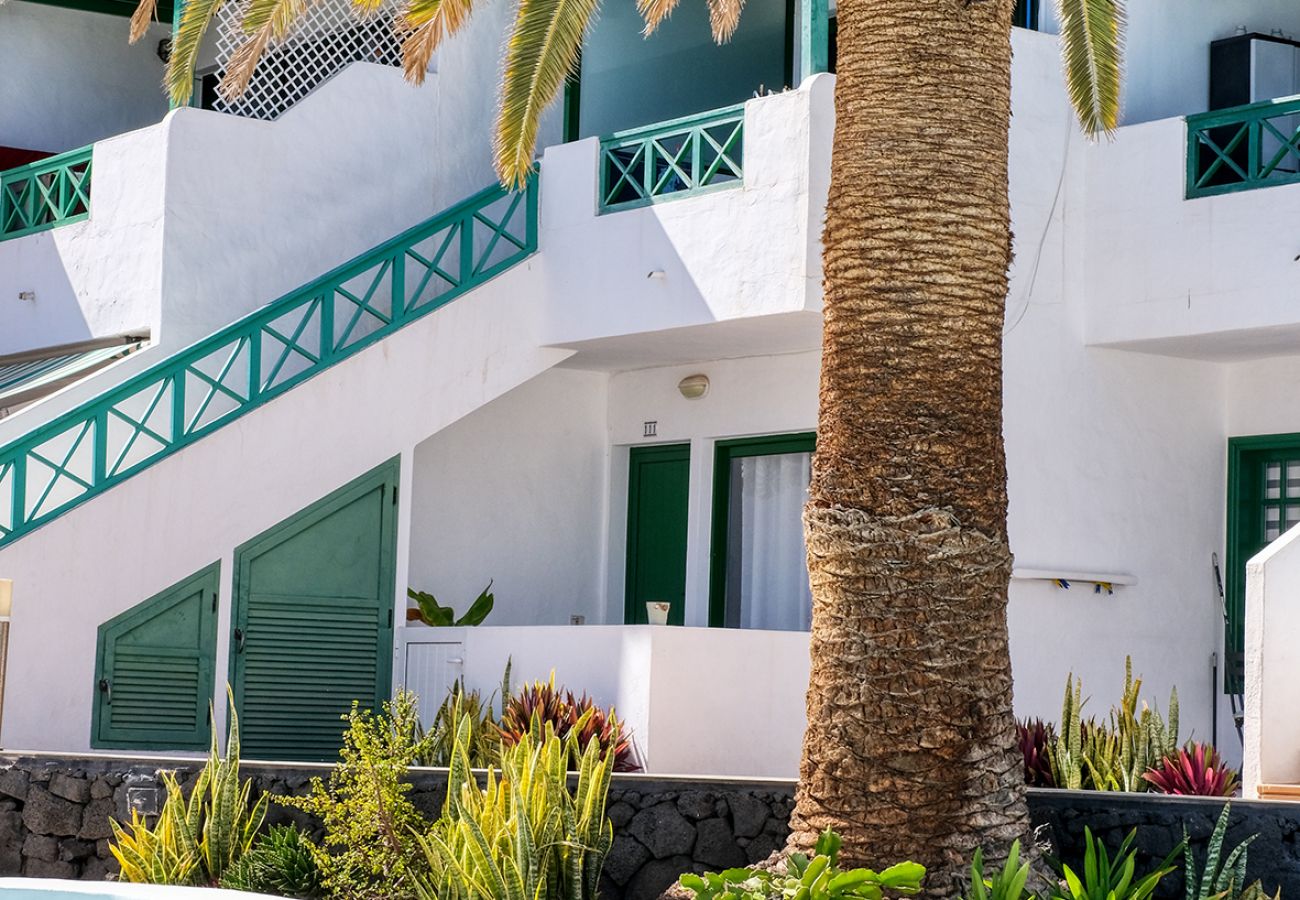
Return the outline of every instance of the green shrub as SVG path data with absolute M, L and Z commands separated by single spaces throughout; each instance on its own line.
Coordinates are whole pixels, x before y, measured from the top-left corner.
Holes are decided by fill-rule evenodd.
M 500 772 L 489 766 L 485 786 L 480 787 L 470 770 L 469 743 L 473 722 L 465 715 L 458 728 L 443 815 L 421 840 L 431 875 L 412 879 L 419 897 L 428 900 L 596 900 L 600 873 L 613 839 L 613 827 L 605 812 L 614 757 L 593 741 L 582 753 L 575 788 L 570 791 L 568 760 L 577 750 L 575 733 L 561 739 L 550 724 L 534 728 L 513 745 L 500 748 Z
M 301 809 L 320 818 L 325 828 L 324 846 L 314 851 L 326 891 L 347 898 L 400 898 L 412 896 L 408 879 L 424 868 L 424 858 L 414 834 L 427 824 L 407 797 L 411 786 L 404 781 L 407 769 L 427 752 L 427 737 L 421 737 L 415 695 L 401 690 L 391 703 L 385 703 L 380 714 L 360 709 L 356 703 L 345 718 L 348 723 L 339 762 L 327 779 L 313 778 L 308 796 L 278 798 L 279 802 Z
M 1194 853 L 1190 845 L 1185 826 L 1183 833 L 1185 893 L 1186 900 L 1269 900 L 1259 880 L 1246 884 L 1248 848 L 1258 835 L 1253 835 L 1236 846 L 1225 857 L 1223 849 L 1230 812 L 1230 804 L 1225 804 L 1208 843 L 1204 865 L 1198 866 Z M 1280 889 L 1276 896 L 1280 897 Z
M 492 581 L 488 584 L 463 615 L 456 617 L 453 608 L 441 606 L 432 594 L 408 588 L 408 597 L 416 602 L 416 606 L 407 609 L 407 621 L 419 621 L 427 625 L 437 627 L 466 626 L 477 626 L 489 615 L 494 606 L 495 598 L 491 591 Z
M 1017 839 L 1012 845 L 1007 858 L 1000 871 L 991 878 L 985 878 L 983 852 L 978 848 L 974 855 L 971 868 L 971 888 L 965 900 L 1023 900 L 1034 897 L 1033 891 L 1027 891 L 1027 883 L 1030 872 L 1030 864 L 1020 860 L 1020 843 Z
M 166 798 L 154 826 L 149 827 L 146 819 L 133 810 L 131 824 L 126 828 L 111 820 L 113 835 L 109 849 L 121 866 L 120 880 L 128 882 L 179 885 L 216 885 L 248 850 L 264 820 L 269 797 L 263 796 L 250 806 L 251 782 L 239 783 L 240 751 L 238 720 L 232 702 L 230 731 L 225 760 L 220 757 L 215 733 L 208 760 L 202 769 L 187 802 L 173 773 L 163 773 Z
M 315 900 L 324 896 L 324 887 L 313 843 L 303 831 L 293 826 L 283 825 L 273 827 L 270 831 L 258 838 L 252 847 L 222 879 L 221 886 L 228 889 L 308 900 Z
M 1089 828 L 1085 827 L 1085 857 L 1082 872 L 1078 873 L 1056 860 L 1048 860 L 1060 879 L 1050 884 L 1047 897 L 1053 900 L 1149 900 L 1162 878 L 1174 869 L 1172 862 L 1183 850 L 1183 844 L 1178 845 L 1154 871 L 1139 877 L 1136 870 L 1135 828 L 1128 833 L 1112 860 L 1101 840 L 1095 838 Z
M 919 893 L 925 872 L 924 866 L 913 862 L 898 863 L 880 872 L 864 868 L 841 871 L 837 862 L 841 839 L 829 828 L 820 835 L 811 858 L 797 853 L 789 855 L 785 874 L 750 867 L 729 869 L 719 873 L 683 874 L 680 885 L 691 892 L 697 900 L 832 900 L 881 900 L 884 890 L 907 895 Z

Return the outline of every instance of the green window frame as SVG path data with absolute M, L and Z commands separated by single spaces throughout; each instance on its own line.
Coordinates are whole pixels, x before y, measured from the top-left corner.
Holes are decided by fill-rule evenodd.
M 740 458 L 796 453 L 815 453 L 816 436 L 814 431 L 722 440 L 716 442 L 714 455 L 710 566 L 709 619 L 710 627 L 725 627 L 730 506 L 731 500 L 730 474 L 732 461 Z
M 90 746 L 96 749 L 166 750 L 206 750 L 211 743 L 211 708 L 215 687 L 216 629 L 220 586 L 220 565 L 215 563 L 98 626 Z
M 1300 493 L 1287 497 L 1287 462 L 1300 462 L 1300 433 L 1230 437 L 1228 444 L 1227 508 L 1225 570 L 1223 574 L 1225 595 L 1224 672 L 1224 691 L 1241 694 L 1244 684 L 1244 638 L 1246 563 L 1267 544 L 1266 518 L 1268 509 L 1277 509 L 1279 533 L 1285 532 L 1288 508 L 1300 509 Z M 1278 497 L 1268 498 L 1264 480 L 1268 464 L 1279 464 Z

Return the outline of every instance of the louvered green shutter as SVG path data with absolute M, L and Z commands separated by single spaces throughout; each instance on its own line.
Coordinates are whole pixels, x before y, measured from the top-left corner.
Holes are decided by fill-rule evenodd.
M 215 564 L 102 624 L 98 631 L 91 746 L 98 748 L 169 750 L 207 750 L 211 740 L 209 712 L 214 690 L 216 611 L 219 583 L 219 565 Z
M 335 492 L 236 550 L 236 602 L 231 645 L 232 682 L 240 720 L 241 746 L 246 758 L 332 761 L 337 757 L 345 724 L 340 719 L 357 700 L 363 708 L 374 708 L 389 695 L 391 678 L 397 466 L 394 460 Z

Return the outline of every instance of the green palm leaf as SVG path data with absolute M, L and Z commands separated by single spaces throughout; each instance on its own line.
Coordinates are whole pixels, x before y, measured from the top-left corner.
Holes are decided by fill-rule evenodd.
M 558 94 L 567 77 L 574 71 L 582 41 L 599 5 L 599 0 L 521 0 L 514 28 L 507 49 L 495 148 L 495 166 L 502 184 L 521 189 L 529 177 L 542 113 Z
M 226 0 L 187 0 L 183 5 L 180 24 L 174 35 L 172 50 L 165 77 L 165 85 L 172 103 L 177 106 L 188 105 L 192 96 L 196 62 L 202 40 L 214 17 Z M 141 0 L 142 4 L 150 0 Z
M 1090 136 L 1111 133 L 1118 125 L 1125 16 L 1122 0 L 1057 0 L 1061 47 L 1066 84 L 1072 105 L 1085 132 Z

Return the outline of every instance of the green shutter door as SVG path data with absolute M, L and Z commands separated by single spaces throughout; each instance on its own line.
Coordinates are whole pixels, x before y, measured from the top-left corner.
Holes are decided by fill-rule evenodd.
M 101 625 L 98 630 L 91 747 L 108 749 L 207 750 L 211 740 L 209 712 L 213 698 L 217 599 L 219 588 L 219 566 L 215 564 Z
M 329 760 L 337 756 L 344 726 L 340 717 L 358 700 L 364 709 L 377 707 L 390 693 L 393 624 L 397 462 L 392 460 L 236 550 L 235 610 L 231 644 L 232 680 L 245 755 L 254 758 Z
M 625 596 L 625 621 L 629 624 L 645 624 L 648 620 L 645 604 L 651 601 L 671 601 L 669 624 L 681 625 L 684 619 L 690 455 L 688 444 L 631 448 L 629 470 L 627 561 Z

